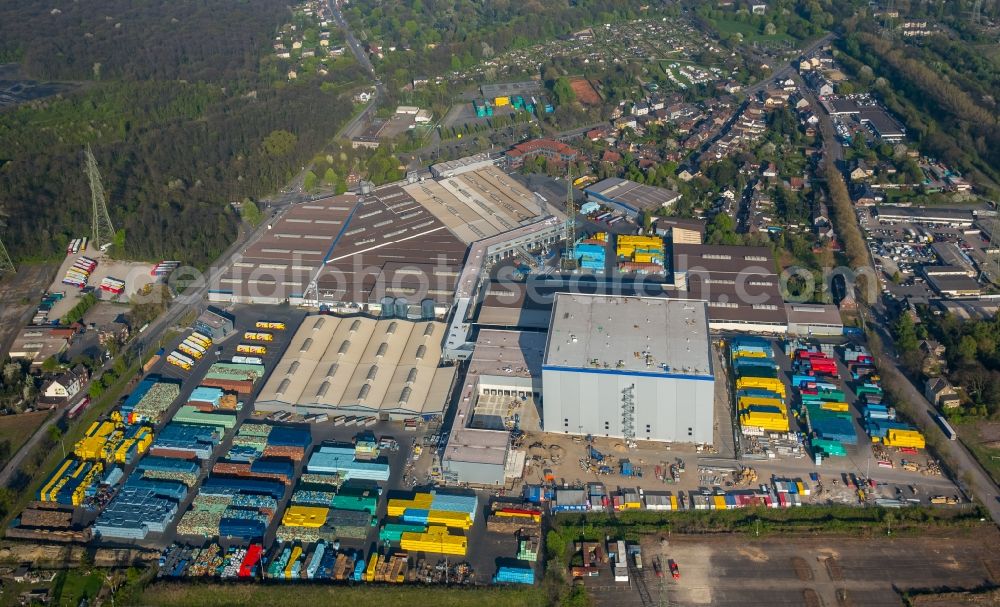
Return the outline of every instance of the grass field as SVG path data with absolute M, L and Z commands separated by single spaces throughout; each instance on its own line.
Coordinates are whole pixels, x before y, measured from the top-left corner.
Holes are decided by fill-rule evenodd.
M 9 456 L 0 460 L 0 466 L 4 465 L 9 458 L 13 456 L 44 421 L 50 414 L 49 410 L 30 413 L 4 416 L 0 417 L 0 442 L 9 441 L 10 445 Z
M 1000 423 L 979 420 L 955 425 L 955 429 L 959 434 L 962 441 L 969 449 L 990 475 L 995 482 L 1000 483 Z
M 85 596 L 90 602 L 96 597 L 104 582 L 103 576 L 95 571 L 87 574 L 74 570 L 68 570 L 61 579 L 57 578 L 55 589 L 57 593 L 57 600 L 54 604 L 64 607 L 77 607 Z
M 188 582 L 180 583 L 157 582 L 149 586 L 136 604 L 145 607 L 272 607 L 276 605 L 378 605 L 382 607 L 411 607 L 422 606 L 447 607 L 540 607 L 546 604 L 546 598 L 541 588 L 478 588 L 472 589 L 402 586 L 362 586 L 350 587 L 323 585 L 287 585 L 239 584 L 229 585 L 213 583 L 204 584 Z
M 760 33 L 754 25 L 733 20 L 713 20 L 712 25 L 718 30 L 720 34 L 731 34 L 738 33 L 742 34 L 744 41 L 749 42 L 761 41 L 766 42 L 781 42 L 790 41 L 793 39 L 786 34 L 765 35 Z

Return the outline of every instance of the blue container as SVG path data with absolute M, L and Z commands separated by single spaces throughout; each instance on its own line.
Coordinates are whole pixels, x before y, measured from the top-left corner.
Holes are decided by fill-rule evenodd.
M 423 509 L 409 508 L 404 510 L 402 520 L 407 523 L 421 524 L 426 525 L 428 522 L 429 514 L 429 510 Z
M 281 475 L 287 478 L 291 478 L 294 473 L 294 466 L 292 462 L 287 460 L 257 459 L 250 466 L 250 472 L 258 474 L 274 474 Z
M 221 518 L 219 529 L 220 536 L 230 538 L 238 538 L 246 540 L 253 540 L 262 538 L 265 531 L 265 526 L 259 521 L 251 519 L 227 518 Z
M 507 583 L 534 584 L 534 571 L 529 568 L 525 568 L 505 566 L 500 566 L 497 572 L 493 579 L 493 583 Z
M 310 430 L 283 426 L 274 426 L 268 434 L 267 443 L 274 446 L 286 446 L 306 448 L 311 445 L 312 439 Z

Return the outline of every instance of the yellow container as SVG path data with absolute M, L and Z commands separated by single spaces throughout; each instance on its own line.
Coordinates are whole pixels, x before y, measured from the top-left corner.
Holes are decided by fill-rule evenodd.
M 73 462 L 72 460 L 66 459 L 53 476 L 51 480 L 40 490 L 41 501 L 51 501 L 48 496 L 54 486 L 62 479 Z
M 726 504 L 725 497 L 720 495 L 714 495 L 713 498 L 714 505 L 714 509 L 719 510 L 724 510 L 727 508 Z
M 370 560 L 366 569 L 365 574 L 365 582 L 373 582 L 375 578 L 376 573 L 379 561 L 382 559 L 381 555 L 376 553 L 371 555 Z
M 510 99 L 506 95 L 501 97 L 496 97 L 494 100 L 494 105 L 498 107 L 507 106 L 505 105 L 510 105 Z
M 435 510 L 429 510 L 427 522 L 432 525 L 442 525 L 466 530 L 472 527 L 472 521 L 469 513 Z
M 922 434 L 918 432 L 909 430 L 890 430 L 883 439 L 883 443 L 888 446 L 924 449 L 925 445 L 925 440 Z
M 670 497 L 669 495 L 670 503 L 670 509 L 673 510 L 678 510 L 678 501 L 676 496 L 672 495 Z
M 767 358 L 767 353 L 760 351 L 732 351 L 732 359 L 743 358 Z
M 838 412 L 845 412 L 849 411 L 849 407 L 848 403 L 844 402 L 823 402 L 820 406 L 821 409 L 826 410 Z
M 325 524 L 330 508 L 309 506 L 291 505 L 285 512 L 282 518 L 282 524 L 288 526 L 297 527 L 318 528 Z
M 745 396 L 738 397 L 738 408 L 741 409 L 747 408 L 754 405 L 775 406 L 781 409 L 784 409 L 784 401 L 780 399 L 776 398 Z
M 452 535 L 445 526 L 429 526 L 425 533 L 419 533 L 405 532 L 401 534 L 400 546 L 402 550 L 417 551 L 464 556 L 467 551 L 467 539 L 462 535 Z
M 286 579 L 290 579 L 292 575 L 293 568 L 295 563 L 302 554 L 302 548 L 299 546 L 295 546 L 291 553 L 285 569 L 283 573 Z
M 756 388 L 766 389 L 777 394 L 783 398 L 786 397 L 785 385 L 780 380 L 768 378 L 746 377 L 736 379 L 736 390 Z

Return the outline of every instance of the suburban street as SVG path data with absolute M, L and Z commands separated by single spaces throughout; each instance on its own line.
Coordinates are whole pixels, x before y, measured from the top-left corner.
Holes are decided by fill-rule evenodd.
M 366 108 L 341 128 L 337 136 L 341 136 L 352 133 L 361 124 L 366 124 L 370 122 L 382 99 L 386 93 L 384 86 L 380 79 L 376 76 L 374 68 L 367 53 L 357 39 L 343 15 L 336 0 L 329 0 L 329 5 L 335 21 L 344 32 L 346 41 L 353 55 L 371 76 L 375 86 L 375 90 Z

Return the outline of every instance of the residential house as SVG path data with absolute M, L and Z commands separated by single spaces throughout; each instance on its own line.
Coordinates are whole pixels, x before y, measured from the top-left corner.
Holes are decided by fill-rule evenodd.
M 505 155 L 508 165 L 513 169 L 520 168 L 526 160 L 539 156 L 543 156 L 548 160 L 561 165 L 571 162 L 575 162 L 579 153 L 573 148 L 563 143 L 548 139 L 537 139 L 514 145 Z
M 768 178 L 775 178 L 778 176 L 778 172 L 776 166 L 773 162 L 769 162 L 763 169 L 761 173 L 763 177 Z
M 927 380 L 925 384 L 925 397 L 936 407 L 940 409 L 948 409 L 960 407 L 961 399 L 957 392 L 947 379 L 940 377 L 934 377 Z
M 922 355 L 922 373 L 930 377 L 940 375 L 946 371 L 946 363 L 943 357 L 946 350 L 944 345 L 934 340 L 922 340 L 917 347 Z
M 849 174 L 851 181 L 859 181 L 872 178 L 874 175 L 874 169 L 864 160 L 858 160 L 853 163 L 852 168 Z

